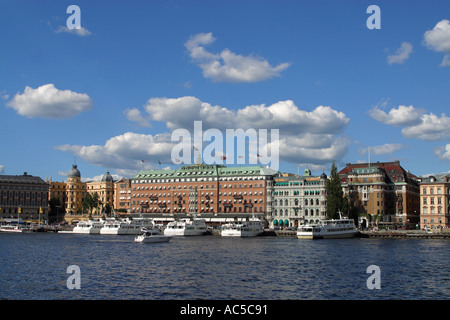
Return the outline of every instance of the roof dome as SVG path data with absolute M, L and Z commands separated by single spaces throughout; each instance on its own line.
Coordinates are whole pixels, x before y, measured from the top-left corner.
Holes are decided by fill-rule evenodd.
M 322 179 L 327 179 L 327 175 L 324 173 L 322 173 L 320 177 Z
M 108 171 L 105 175 L 104 174 L 101 181 L 103 182 L 107 181 L 105 182 L 113 182 L 113 178 Z
M 77 165 L 73 164 L 75 165 L 72 165 L 72 169 L 68 172 L 68 177 L 71 178 L 77 177 L 80 178 L 81 176 L 80 172 L 77 168 Z

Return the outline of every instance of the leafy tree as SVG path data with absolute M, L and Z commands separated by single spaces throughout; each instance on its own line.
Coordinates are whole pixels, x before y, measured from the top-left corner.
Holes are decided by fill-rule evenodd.
M 339 176 L 336 167 L 335 162 L 333 162 L 330 174 L 330 179 L 328 179 L 326 183 L 327 197 L 327 219 L 339 219 L 339 211 L 344 214 L 347 214 L 348 208 L 348 203 L 346 198 L 344 198 Z

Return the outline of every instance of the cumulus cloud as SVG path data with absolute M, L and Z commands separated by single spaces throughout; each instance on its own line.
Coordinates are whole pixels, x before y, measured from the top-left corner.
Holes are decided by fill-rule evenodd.
M 445 53 L 441 66 L 450 66 L 450 20 L 444 19 L 437 23 L 433 29 L 425 32 L 424 37 L 423 44 L 430 49 L 435 51 Z
M 169 133 L 154 136 L 150 135 L 129 132 L 113 137 L 107 140 L 104 145 L 92 145 L 88 146 L 78 145 L 71 145 L 67 144 L 63 145 L 55 146 L 55 149 L 66 152 L 69 152 L 89 163 L 107 168 L 120 169 L 133 169 L 137 170 L 144 166 L 147 167 L 153 162 L 164 161 L 169 161 L 170 157 L 170 151 L 175 144 L 171 142 Z
M 198 63 L 203 72 L 204 77 L 209 78 L 217 82 L 255 82 L 265 80 L 276 76 L 280 76 L 280 73 L 289 67 L 291 63 L 282 63 L 274 67 L 265 59 L 253 55 L 245 56 L 233 53 L 229 49 L 225 49 L 219 53 L 212 53 L 207 51 L 204 47 L 212 43 L 216 40 L 211 33 L 200 33 L 191 37 L 185 44 L 185 46 L 194 62 Z
M 23 93 L 17 93 L 11 101 L 7 102 L 7 106 L 12 108 L 17 111 L 18 114 L 31 118 L 40 117 L 38 118 L 61 119 L 70 118 L 75 116 L 92 108 L 92 102 L 88 95 L 84 93 L 78 93 L 68 90 L 59 90 L 52 84 L 47 84 L 34 89 L 27 86 Z
M 450 137 L 450 118 L 443 114 L 440 117 L 432 113 L 428 114 L 421 115 L 421 121 L 416 125 L 408 127 L 402 129 L 402 133 L 405 137 L 410 138 L 417 138 L 423 140 L 432 141 L 436 140 L 449 139 Z
M 421 140 L 430 141 L 441 140 L 450 138 L 450 118 L 443 114 L 440 117 L 432 113 L 425 113 L 424 110 L 415 108 L 412 106 L 400 106 L 397 108 L 393 108 L 387 113 L 378 107 L 375 107 L 369 110 L 370 116 L 376 120 L 382 123 L 391 125 L 404 127 L 401 131 L 404 137 L 409 138 L 416 138 Z
M 151 127 L 151 125 L 148 120 L 145 119 L 142 115 L 140 110 L 135 108 L 130 108 L 132 109 L 126 109 L 125 112 L 124 112 L 128 120 L 131 121 L 137 122 L 140 126 L 145 127 Z
M 68 33 L 77 35 L 82 36 L 88 36 L 92 34 L 90 31 L 83 27 L 70 29 L 65 26 L 59 26 L 55 31 L 55 33 Z
M 412 106 L 407 106 L 401 105 L 397 108 L 393 108 L 387 113 L 379 107 L 377 106 L 369 110 L 369 115 L 376 120 L 383 123 L 398 126 L 404 126 L 419 123 L 424 110 L 415 108 Z
M 313 163 L 323 164 L 341 158 L 347 151 L 349 140 L 339 136 L 344 130 L 350 121 L 343 112 L 335 110 L 329 106 L 319 106 L 310 111 L 302 110 L 291 100 L 280 101 L 268 106 L 263 104 L 246 106 L 240 109 L 234 110 L 205 102 L 193 96 L 186 96 L 178 98 L 150 98 L 144 106 L 145 115 L 140 114 L 141 118 L 165 123 L 170 130 L 183 129 L 193 132 L 194 121 L 202 121 L 202 131 L 212 128 L 220 130 L 224 135 L 226 129 L 256 129 L 279 129 L 280 139 L 280 147 L 279 151 L 281 160 L 297 163 L 301 162 L 315 164 Z M 138 123 L 141 119 L 135 119 Z
M 437 155 L 439 159 L 444 160 L 450 161 L 450 144 L 446 144 L 445 146 L 441 147 L 435 149 L 435 155 Z
M 397 49 L 396 53 L 392 55 L 388 55 L 387 60 L 388 64 L 390 65 L 395 63 L 396 64 L 403 64 L 409 57 L 412 51 L 413 47 L 410 43 L 404 41 L 399 49 Z

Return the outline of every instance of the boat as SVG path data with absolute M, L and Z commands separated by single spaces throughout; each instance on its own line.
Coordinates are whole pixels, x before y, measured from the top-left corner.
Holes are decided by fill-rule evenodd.
M 149 219 L 135 219 L 131 220 L 127 218 L 122 220 L 107 220 L 101 229 L 100 234 L 126 235 L 135 235 L 140 234 L 143 228 L 150 228 L 154 226 L 153 220 Z
M 297 237 L 300 239 L 315 239 L 338 238 L 348 238 L 355 237 L 358 233 L 353 219 L 348 219 L 342 218 L 340 219 L 324 220 L 316 224 L 311 224 L 299 226 L 297 230 Z
M 23 232 L 23 228 L 22 227 L 17 225 L 12 225 L 9 224 L 5 225 L 0 225 L 0 232 L 14 232 L 16 233 Z
M 255 217 L 252 217 L 244 221 L 239 222 L 237 221 L 229 223 L 223 225 L 221 231 L 221 236 L 228 237 L 253 237 L 261 235 L 264 232 L 262 220 Z
M 81 221 L 73 228 L 72 233 L 79 234 L 100 234 L 100 231 L 104 224 L 103 220 L 95 219 L 97 220 L 93 220 Z
M 186 218 L 178 220 L 168 223 L 164 231 L 164 235 L 171 236 L 195 236 L 204 235 L 207 233 L 207 229 L 205 220 L 196 218 L 192 219 Z
M 143 228 L 140 235 L 136 236 L 134 240 L 135 242 L 144 243 L 153 243 L 166 242 L 170 241 L 172 237 L 171 236 L 167 236 L 163 234 L 156 228 Z

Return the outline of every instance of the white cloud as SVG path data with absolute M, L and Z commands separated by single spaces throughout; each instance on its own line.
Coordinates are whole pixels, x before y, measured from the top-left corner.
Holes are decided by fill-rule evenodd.
M 204 77 L 209 78 L 217 82 L 255 82 L 265 80 L 276 76 L 280 76 L 280 73 L 289 67 L 290 63 L 282 63 L 274 67 L 270 65 L 268 61 L 260 57 L 252 56 L 244 56 L 231 52 L 228 48 L 216 54 L 206 51 L 204 46 L 214 43 L 215 39 L 211 33 L 200 33 L 191 37 L 185 44 L 186 49 L 189 51 L 190 57 L 202 68 Z
M 432 113 L 422 115 L 421 120 L 419 124 L 402 129 L 402 133 L 405 137 L 410 138 L 416 138 L 429 141 L 433 140 L 450 139 L 450 118 L 443 114 L 439 117 Z
M 401 105 L 397 108 L 393 108 L 387 113 L 381 109 L 377 106 L 369 110 L 369 115 L 376 120 L 385 124 L 400 126 L 404 126 L 419 123 L 424 110 L 414 108 L 413 106 L 405 106 Z
M 135 108 L 131 108 L 133 109 L 126 109 L 125 112 L 124 112 L 128 120 L 131 121 L 137 122 L 140 126 L 145 127 L 151 127 L 151 125 L 148 120 L 145 119 L 142 115 L 140 110 Z
M 17 93 L 11 101 L 7 102 L 7 106 L 12 108 L 17 111 L 18 114 L 31 118 L 40 117 L 40 118 L 63 119 L 73 117 L 92 108 L 92 102 L 87 94 L 82 94 L 70 91 L 71 90 L 59 90 L 52 84 L 47 84 L 34 89 L 27 86 L 23 93 Z
M 450 161 L 450 144 L 446 144 L 444 147 L 440 147 L 435 149 L 435 155 L 437 155 L 439 159 L 444 160 Z
M 154 135 L 156 136 L 128 132 L 114 137 L 106 141 L 104 145 L 94 145 L 88 146 L 63 144 L 55 147 L 55 149 L 71 153 L 89 163 L 107 168 L 127 170 L 135 169 L 135 172 L 143 167 L 147 168 L 159 160 L 168 162 L 170 158 L 170 151 L 174 145 L 170 140 L 170 134 Z M 118 170 L 114 170 L 120 174 L 122 173 Z M 146 160 L 143 164 L 142 160 Z
M 397 143 L 393 143 L 391 144 L 387 144 L 376 146 L 371 146 L 370 149 L 370 154 L 375 156 L 380 155 L 388 155 L 393 153 L 405 147 L 401 144 Z M 361 148 L 357 151 L 360 155 L 364 155 L 368 154 L 369 148 L 367 147 L 365 148 Z
M 410 43 L 404 41 L 399 49 L 397 49 L 396 53 L 392 55 L 388 55 L 387 60 L 387 61 L 389 65 L 395 63 L 399 64 L 403 64 L 409 57 L 412 51 L 413 47 Z
M 433 29 L 425 32 L 424 37 L 423 44 L 427 46 L 428 48 L 438 52 L 441 52 L 445 54 L 444 58 L 440 66 L 450 66 L 450 20 L 444 19 L 437 23 Z
M 76 28 L 70 29 L 65 26 L 59 26 L 55 31 L 55 33 L 66 33 L 75 34 L 81 36 L 88 36 L 92 34 L 91 32 L 83 27 L 81 27 L 78 29 Z

